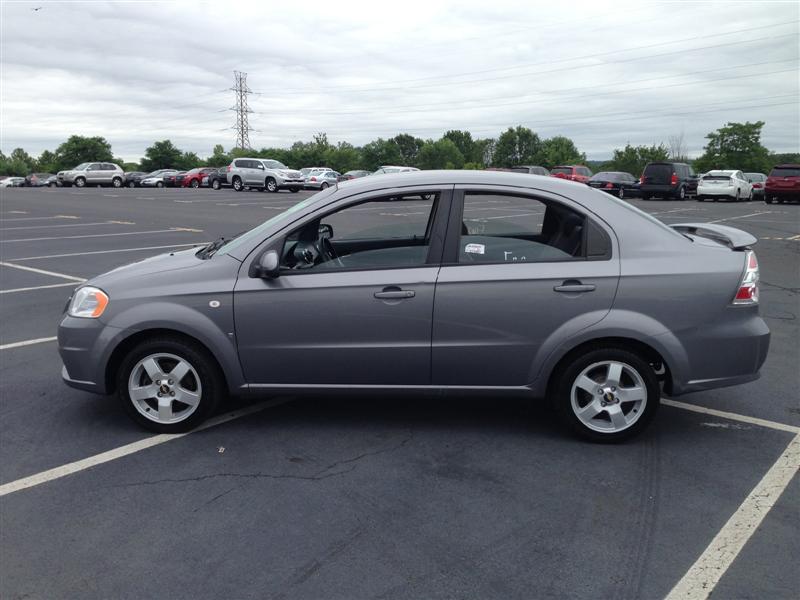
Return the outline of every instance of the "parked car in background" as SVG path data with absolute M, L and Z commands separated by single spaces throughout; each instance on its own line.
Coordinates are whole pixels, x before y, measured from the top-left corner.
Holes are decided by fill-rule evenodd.
M 307 189 L 326 189 L 332 185 L 336 184 L 340 175 L 338 172 L 331 170 L 316 172 L 312 172 L 309 177 L 305 180 L 304 187 Z
M 177 173 L 177 170 L 171 169 L 159 169 L 147 175 L 140 180 L 140 185 L 143 187 L 164 187 L 164 177 L 173 175 Z
M 83 187 L 88 186 L 109 185 L 115 187 L 122 187 L 125 178 L 123 170 L 117 165 L 113 163 L 99 162 L 87 162 L 82 163 L 71 170 L 64 171 L 59 174 L 59 180 L 63 185 L 68 186 Z
M 703 201 L 707 200 L 748 201 L 752 199 L 752 186 L 741 171 L 735 170 L 711 170 L 701 177 L 696 191 L 697 201 Z
M 163 175 L 163 181 L 164 187 L 181 187 L 182 181 L 185 175 L 186 171 L 176 171 L 176 172 Z
M 644 200 L 648 200 L 656 196 L 664 198 L 683 200 L 696 194 L 697 190 L 698 179 L 689 164 L 665 161 L 647 163 L 640 178 L 640 188 L 641 196 Z
M 593 174 L 592 172 L 588 167 L 580 165 L 564 165 L 562 166 L 555 166 L 550 171 L 550 175 L 557 178 L 560 178 L 583 183 L 588 183 L 589 179 Z
M 0 187 L 21 187 L 24 185 L 25 179 L 24 177 L 6 177 L 0 181 Z
M 752 184 L 752 198 L 755 200 L 763 201 L 765 197 L 765 184 L 767 179 L 767 175 L 760 173 L 744 173 L 745 178 Z
M 33 173 L 25 177 L 24 186 L 31 187 L 39 187 L 46 186 L 49 179 L 53 177 L 54 175 L 50 173 Z
M 59 186 L 58 178 L 57 174 L 49 176 L 45 182 L 45 185 L 49 187 L 55 187 Z
M 402 173 L 415 172 L 420 170 L 414 167 L 400 166 L 382 166 L 371 174 L 373 175 L 387 174 L 396 173 Z
M 551 174 L 549 170 L 544 167 L 540 166 L 533 166 L 521 165 L 519 166 L 511 167 L 509 170 L 512 172 L 516 172 L 547 176 Z
M 225 187 L 231 187 L 227 177 L 228 167 L 226 166 L 215 170 L 210 173 L 207 178 L 207 185 L 214 190 L 218 190 Z
M 588 182 L 589 186 L 603 191 L 619 197 L 620 198 L 635 196 L 639 196 L 639 182 L 632 174 L 625 172 L 608 172 L 604 171 L 596 174 L 591 177 Z
M 207 184 L 206 179 L 212 173 L 217 171 L 217 169 L 212 167 L 199 167 L 187 171 L 181 182 L 181 186 L 196 188 Z
M 369 171 L 363 170 L 350 170 L 338 176 L 338 181 L 346 181 L 363 177 L 368 176 L 371 174 Z
M 297 192 L 304 187 L 304 179 L 299 171 L 291 169 L 277 160 L 252 158 L 237 158 L 232 161 L 228 168 L 228 181 L 237 192 L 249 188 L 263 189 L 274 194 L 281 189 L 288 189 L 292 192 Z
M 126 172 L 124 182 L 126 187 L 140 187 L 142 179 L 149 175 L 148 173 L 136 171 L 131 172 Z
M 582 437 L 597 441 L 619 441 L 642 432 L 658 413 L 662 393 L 671 396 L 755 381 L 768 354 L 770 330 L 759 314 L 759 264 L 751 247 L 758 239 L 739 229 L 714 223 L 665 224 L 615 198 L 553 178 L 480 171 L 437 171 L 361 178 L 332 193 L 314 195 L 240 236 L 122 266 L 81 284 L 68 301 L 57 332 L 64 383 L 87 392 L 116 395 L 122 409 L 141 426 L 166 434 L 198 427 L 229 395 L 248 390 L 271 395 L 367 388 L 379 399 L 385 392 L 448 394 L 490 390 L 496 398 L 529 398 L 552 402 L 564 423 Z M 501 198 L 507 219 L 489 221 L 479 216 Z
M 791 201 L 800 201 L 800 164 L 782 164 L 774 167 L 771 171 L 765 184 L 765 203 L 771 203 L 775 201 L 780 203 Z

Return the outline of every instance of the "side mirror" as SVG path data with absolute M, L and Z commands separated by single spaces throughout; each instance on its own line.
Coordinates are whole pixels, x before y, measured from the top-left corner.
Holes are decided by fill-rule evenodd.
M 277 250 L 266 250 L 258 259 L 251 268 L 250 276 L 256 278 L 268 279 L 277 278 L 280 273 L 280 258 Z
M 318 235 L 320 239 L 333 239 L 333 227 L 329 224 L 320 224 L 318 230 Z

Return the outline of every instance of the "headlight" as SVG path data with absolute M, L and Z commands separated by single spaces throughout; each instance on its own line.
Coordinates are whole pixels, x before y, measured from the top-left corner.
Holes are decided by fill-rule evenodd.
M 68 310 L 68 314 L 73 317 L 94 318 L 100 317 L 103 313 L 109 302 L 109 298 L 107 294 L 98 288 L 90 286 L 84 286 L 76 291 L 74 294 Z

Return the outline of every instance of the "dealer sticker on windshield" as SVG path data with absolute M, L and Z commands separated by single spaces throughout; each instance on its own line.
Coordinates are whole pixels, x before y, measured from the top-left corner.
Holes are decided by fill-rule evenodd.
M 485 245 L 481 244 L 471 243 L 466 245 L 465 250 L 466 253 L 478 254 L 482 255 L 485 254 Z

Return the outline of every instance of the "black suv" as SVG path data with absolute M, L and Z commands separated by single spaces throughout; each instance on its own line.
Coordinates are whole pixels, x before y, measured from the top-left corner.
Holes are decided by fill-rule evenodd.
M 207 185 L 213 189 L 218 190 L 224 187 L 231 187 L 227 180 L 227 175 L 228 167 L 226 166 L 209 173 L 207 179 Z
M 664 161 L 666 162 L 651 162 L 646 165 L 640 179 L 640 188 L 641 196 L 645 201 L 655 196 L 682 200 L 697 194 L 698 177 L 689 165 L 682 163 Z

